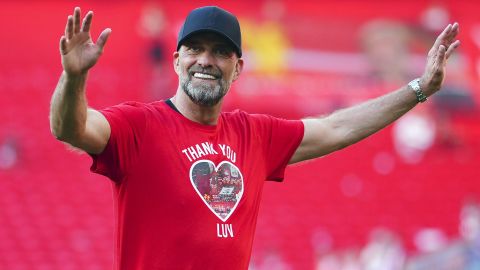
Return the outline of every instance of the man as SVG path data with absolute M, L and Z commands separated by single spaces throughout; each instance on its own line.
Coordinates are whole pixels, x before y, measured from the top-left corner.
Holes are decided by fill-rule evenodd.
M 458 33 L 458 24 L 448 25 L 439 36 L 429 53 L 425 71 L 421 78 L 398 90 L 354 107 L 338 111 L 324 118 L 289 121 L 265 115 L 252 115 L 239 111 L 227 113 L 221 111 L 223 100 L 231 84 L 240 76 L 243 66 L 240 27 L 235 16 L 217 7 L 204 7 L 191 11 L 178 35 L 177 50 L 173 54 L 173 67 L 179 78 L 179 84 L 175 95 L 170 100 L 148 103 L 129 102 L 98 111 L 87 107 L 85 88 L 88 71 L 99 59 L 111 30 L 106 28 L 100 35 L 96 44 L 92 42 L 89 31 L 93 14 L 88 12 L 80 27 L 80 8 L 75 8 L 73 16 L 68 17 L 65 33 L 60 40 L 60 50 L 64 70 L 52 98 L 50 118 L 52 134 L 57 138 L 89 153 L 93 159 L 92 171 L 105 175 L 112 180 L 117 213 L 115 269 L 247 269 L 251 251 L 262 188 L 265 180 L 282 181 L 286 165 L 322 156 L 355 143 L 381 129 L 439 90 L 444 78 L 446 61 L 460 43 L 454 40 Z M 223 184 L 213 190 L 210 174 Z M 238 181 L 238 188 L 228 183 L 230 178 Z

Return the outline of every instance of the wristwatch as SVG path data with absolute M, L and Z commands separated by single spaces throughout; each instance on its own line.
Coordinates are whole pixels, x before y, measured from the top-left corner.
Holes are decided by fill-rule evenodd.
M 427 97 L 422 90 L 419 83 L 421 79 L 417 78 L 408 83 L 408 85 L 415 93 L 417 100 L 417 101 L 422 103 L 426 101 L 427 99 Z

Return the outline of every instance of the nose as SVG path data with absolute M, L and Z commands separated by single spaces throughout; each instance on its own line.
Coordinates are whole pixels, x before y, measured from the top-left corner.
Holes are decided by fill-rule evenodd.
M 209 67 L 213 65 L 214 61 L 215 60 L 213 55 L 209 50 L 205 50 L 200 54 L 198 55 L 197 60 L 197 64 L 203 67 Z

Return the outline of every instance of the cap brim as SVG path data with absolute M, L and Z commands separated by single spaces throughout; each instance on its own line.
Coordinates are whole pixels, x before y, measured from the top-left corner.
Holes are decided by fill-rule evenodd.
M 181 46 L 187 39 L 196 34 L 204 32 L 212 32 L 218 34 L 224 38 L 232 45 L 236 52 L 239 58 L 240 57 L 242 56 L 242 52 L 240 48 L 236 45 L 234 41 L 225 34 L 222 32 L 218 30 L 209 28 L 201 28 L 203 29 L 198 29 L 194 31 L 191 32 L 178 41 L 177 47 L 177 51 L 179 50 Z

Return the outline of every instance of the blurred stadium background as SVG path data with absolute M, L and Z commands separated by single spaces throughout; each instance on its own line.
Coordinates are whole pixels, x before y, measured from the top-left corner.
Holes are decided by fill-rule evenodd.
M 89 106 L 99 108 L 130 100 L 150 101 L 173 96 L 177 83 L 171 60 L 179 27 L 189 10 L 195 7 L 214 3 L 235 13 L 242 23 L 246 68 L 226 99 L 226 110 L 237 108 L 293 119 L 313 115 L 321 115 L 390 91 L 421 75 L 426 54 L 438 32 L 448 23 L 458 21 L 461 27 L 461 48 L 450 60 L 445 86 L 442 92 L 416 108 L 398 122 L 355 146 L 323 158 L 289 167 L 285 183 L 266 183 L 250 269 L 480 269 L 480 112 L 480 25 L 478 1 L 454 0 L 417 1 L 259 1 L 0 1 L 0 8 L 0 208 L 0 269 L 10 270 L 31 269 L 111 269 L 113 258 L 113 204 L 109 180 L 89 172 L 90 158 L 69 149 L 50 135 L 48 118 L 50 98 L 61 71 L 58 43 L 67 17 L 76 5 L 95 12 L 92 32 L 95 40 L 103 28 L 110 27 L 113 31 L 102 58 L 90 74 L 88 92 Z

